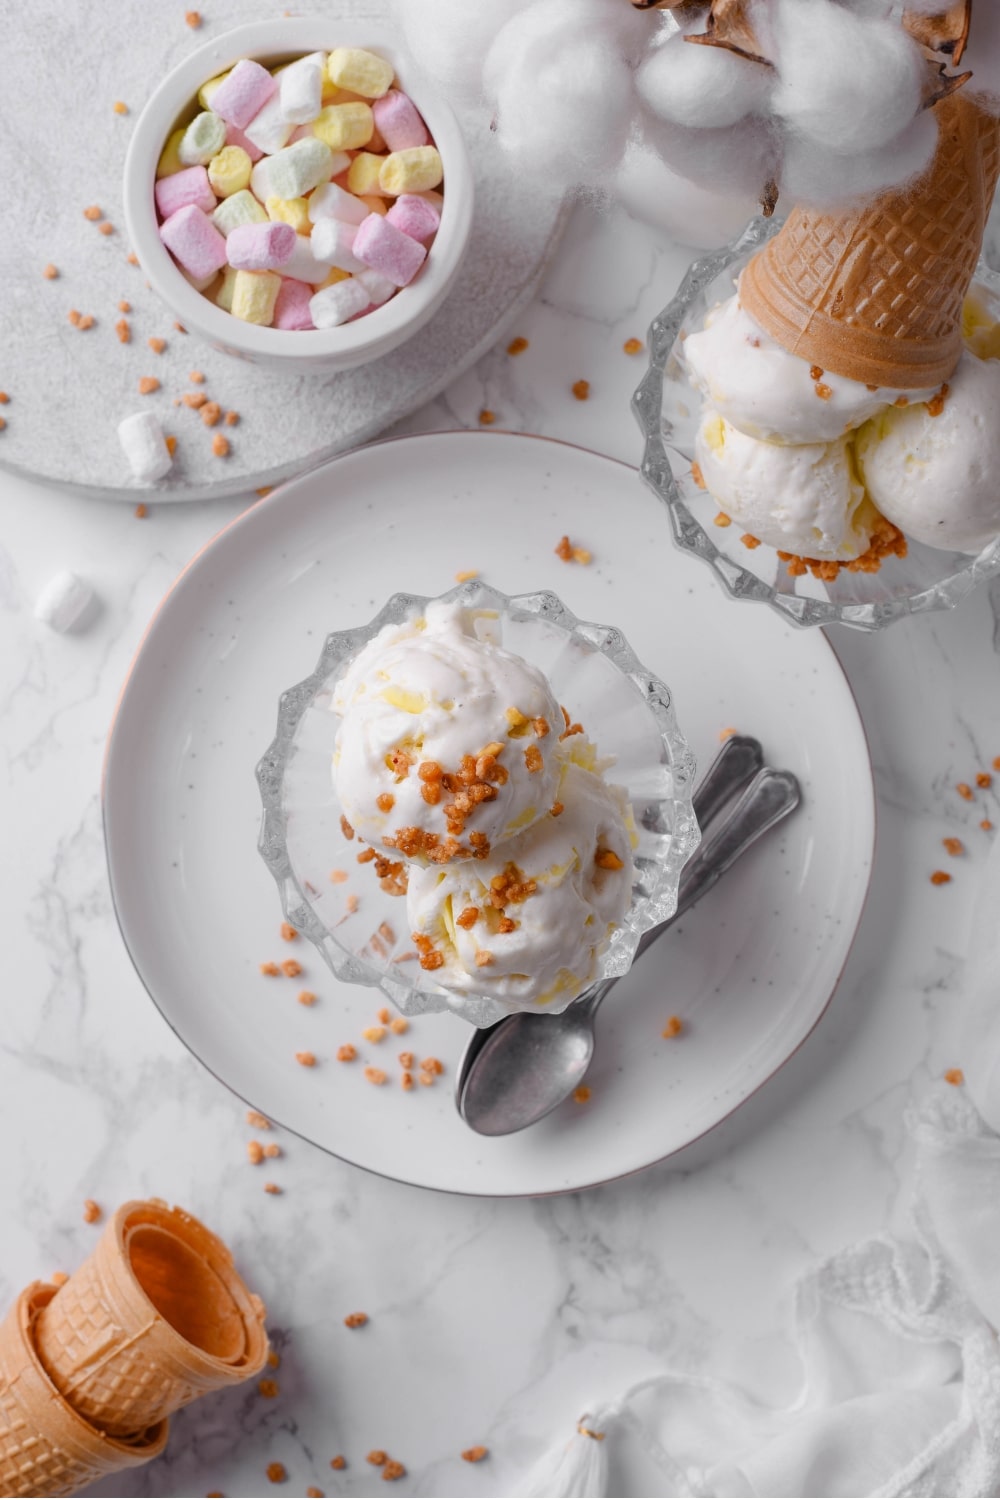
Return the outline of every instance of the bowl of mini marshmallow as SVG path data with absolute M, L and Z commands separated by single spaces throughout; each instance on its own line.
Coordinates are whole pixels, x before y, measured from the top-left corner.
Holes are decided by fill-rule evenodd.
M 448 294 L 467 247 L 472 223 L 473 175 L 463 136 L 450 106 L 427 84 L 384 27 L 332 19 L 289 17 L 239 26 L 193 52 L 160 83 L 137 122 L 125 164 L 124 209 L 131 244 L 151 284 L 184 327 L 229 354 L 298 374 L 349 369 L 389 353 L 420 330 Z

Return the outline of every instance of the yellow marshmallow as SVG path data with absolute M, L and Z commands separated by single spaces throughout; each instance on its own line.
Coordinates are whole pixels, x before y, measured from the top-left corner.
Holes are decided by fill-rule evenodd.
M 316 285 L 315 290 L 318 291 L 322 289 L 336 284 L 346 279 L 350 279 L 350 274 L 338 268 L 332 267 L 322 282 Z
M 207 170 L 210 185 L 217 196 L 225 198 L 248 187 L 250 179 L 252 164 L 249 154 L 240 146 L 226 146 L 209 162 Z
M 297 234 L 308 235 L 311 231 L 307 199 L 303 197 L 284 199 L 269 196 L 264 203 L 269 220 L 288 223 L 295 229 Z
M 350 192 L 358 197 L 378 193 L 379 177 L 384 158 L 366 151 L 361 151 L 353 159 L 349 169 L 347 182 Z
M 269 327 L 273 319 L 275 303 L 281 286 L 281 277 L 274 272 L 239 270 L 235 278 L 231 313 L 245 322 Z
M 352 48 L 336 48 L 330 52 L 327 65 L 328 77 L 333 84 L 341 88 L 350 90 L 367 98 L 380 98 L 387 92 L 393 81 L 393 68 L 385 59 L 364 49 Z
M 369 211 L 383 216 L 387 214 L 388 210 L 388 206 L 382 198 L 371 195 L 359 195 L 359 199 L 368 207 Z
M 210 102 L 214 94 L 229 75 L 230 69 L 225 72 L 207 81 L 198 91 L 198 100 L 203 109 L 208 110 L 211 106 Z
M 183 169 L 184 164 L 180 160 L 179 147 L 186 130 L 182 128 L 173 132 L 168 138 L 159 159 L 156 171 L 156 179 L 171 175 Z
M 394 152 L 384 159 L 380 173 L 379 184 L 381 192 L 391 196 L 397 196 L 404 193 L 417 193 L 437 188 L 443 179 L 443 166 L 439 152 L 432 146 L 419 146 Z
M 362 102 L 345 103 L 325 106 L 312 124 L 313 134 L 333 150 L 351 150 L 366 146 L 370 140 L 374 129 L 374 120 L 370 106 Z
M 232 308 L 236 277 L 239 273 L 234 267 L 226 266 L 221 282 L 215 295 L 215 300 L 218 306 L 229 313 Z

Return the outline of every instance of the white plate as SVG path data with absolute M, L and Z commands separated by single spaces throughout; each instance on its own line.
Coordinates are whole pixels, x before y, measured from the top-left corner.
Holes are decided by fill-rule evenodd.
M 739 607 L 673 547 L 666 513 L 630 467 L 568 445 L 505 434 L 453 433 L 404 438 L 349 454 L 283 488 L 236 520 L 192 562 L 163 602 L 136 657 L 111 734 L 106 761 L 104 811 L 111 884 L 123 935 L 141 977 L 169 1024 L 206 1066 L 254 1107 L 341 1158 L 392 1178 L 440 1189 L 501 1196 L 579 1189 L 635 1171 L 676 1151 L 721 1121 L 771 1076 L 812 1030 L 833 993 L 860 918 L 874 851 L 874 797 L 866 742 L 852 694 L 832 650 L 819 632 L 798 633 L 766 611 Z M 507 593 L 552 587 L 579 616 L 621 626 L 641 659 L 673 688 L 680 723 L 702 765 L 712 757 L 725 726 L 758 735 L 771 762 L 792 769 L 803 781 L 804 807 L 748 855 L 715 891 L 622 980 L 602 1012 L 588 1104 L 569 1103 L 523 1135 L 489 1141 L 472 1134 L 455 1113 L 450 1089 L 468 1029 L 451 1015 L 417 1018 L 406 1035 L 378 1045 L 360 1041 L 381 1002 L 378 992 L 339 984 L 305 943 L 282 943 L 277 890 L 255 847 L 260 813 L 253 768 L 272 738 L 278 694 L 312 671 L 326 632 L 368 620 L 394 590 L 443 593 L 459 570 L 474 568 Z M 446 1072 L 435 1087 L 402 1092 L 396 1055 L 402 1047 L 443 1060 Z M 364 1081 L 361 1062 L 335 1062 L 336 1047 L 348 1040 L 391 1077 L 383 1088 Z M 591 566 L 562 563 L 552 549 L 564 532 L 594 553 Z M 261 977 L 259 962 L 294 956 L 306 966 L 301 980 Z M 686 1022 L 682 1037 L 666 1042 L 659 1033 L 673 1012 Z M 349 880 L 363 902 L 368 870 L 358 867 Z M 303 1049 L 317 1054 L 318 1066 L 304 1070 L 294 1058 Z M 304 985 L 320 996 L 311 1009 L 295 1001 Z

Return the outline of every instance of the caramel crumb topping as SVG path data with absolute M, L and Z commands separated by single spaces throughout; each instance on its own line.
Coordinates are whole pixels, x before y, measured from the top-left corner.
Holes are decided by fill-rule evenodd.
M 904 395 L 899 395 L 892 404 L 896 407 L 903 408 L 909 405 L 909 399 Z
M 751 534 L 747 533 L 742 535 L 740 539 L 743 545 L 749 550 L 754 550 L 761 545 L 760 540 Z
M 728 528 L 732 523 L 731 518 L 723 512 L 719 511 L 713 519 L 713 524 L 722 529 Z
M 585 401 L 589 399 L 590 393 L 590 383 L 586 380 L 581 379 L 577 381 L 572 385 L 571 390 L 574 397 L 579 401 Z
M 369 1320 L 368 1315 L 363 1312 L 356 1312 L 348 1315 L 344 1318 L 344 1322 L 345 1326 L 352 1329 L 364 1326 Z
M 823 382 L 817 382 L 814 387 L 815 393 L 818 398 L 824 401 L 830 400 L 833 394 L 832 389 L 829 385 Z
M 554 801 L 549 811 L 551 816 L 556 817 L 560 816 L 564 810 L 564 804 L 558 800 Z
M 961 840 L 955 837 L 946 837 L 942 839 L 942 843 L 947 852 L 954 857 L 963 856 L 965 852 L 965 847 Z
M 316 1055 L 309 1051 L 296 1052 L 295 1057 L 297 1062 L 304 1067 L 311 1068 L 316 1065 Z
M 474 926 L 480 915 L 479 908 L 475 906 L 469 906 L 464 909 L 455 920 L 457 925 L 467 930 Z
M 468 1463 L 477 1463 L 483 1461 L 488 1455 L 489 1450 L 484 1445 L 477 1445 L 461 1451 L 461 1458 Z M 639 342 L 632 340 L 628 342 Z M 626 345 L 627 352 L 633 352 L 628 350 Z
M 595 864 L 602 869 L 616 871 L 624 868 L 623 860 L 611 849 L 598 850 L 595 859 Z
M 370 846 L 366 846 L 357 854 L 356 858 L 357 864 L 365 864 L 373 861 L 376 856 L 376 850 Z
M 380 811 L 387 813 L 390 812 L 395 803 L 395 797 L 390 793 L 385 792 L 378 795 L 376 799 L 376 804 Z
M 463 583 L 479 577 L 479 570 L 473 569 L 457 571 L 454 576 L 455 582 L 459 583 Z
M 852 572 L 873 573 L 878 572 L 887 558 L 893 555 L 903 559 L 907 554 L 907 542 L 901 531 L 884 517 L 879 515 L 873 527 L 868 549 L 856 559 L 850 561 L 822 560 L 807 558 L 779 550 L 777 556 L 787 564 L 787 573 L 793 577 L 803 576 L 807 571 L 822 581 L 834 581 L 842 568 Z
M 945 1081 L 952 1086 L 961 1086 L 965 1081 L 963 1069 L 958 1068 L 953 1068 L 945 1071 L 943 1075 Z
M 815 364 L 810 367 L 810 378 L 815 382 L 821 381 L 825 370 Z
M 932 417 L 937 417 L 942 413 L 948 396 L 950 392 L 950 388 L 947 382 L 942 384 L 940 391 L 926 403 L 928 415 Z
M 956 790 L 959 796 L 968 801 L 974 800 L 974 794 L 970 785 L 964 782 L 961 782 L 956 785 Z
M 505 916 L 500 918 L 498 926 L 498 932 L 502 934 L 507 934 L 515 930 L 517 925 L 513 919 Z
M 266 1477 L 273 1483 L 278 1483 L 283 1482 L 287 1477 L 287 1472 L 283 1464 L 279 1462 L 271 1462 L 266 1469 Z M 192 24 L 189 20 L 188 24 Z
M 633 356 L 643 351 L 644 346 L 642 340 L 635 337 L 631 337 L 623 343 L 623 352 L 628 355 Z
M 533 745 L 527 747 L 524 752 L 524 758 L 526 767 L 530 775 L 542 770 L 544 764 L 542 755 L 538 747 Z
M 700 465 L 697 461 L 692 461 L 690 468 L 692 479 L 697 488 L 704 491 L 707 487 Z
M 982 789 L 988 789 L 992 784 L 992 777 L 989 773 L 981 772 L 976 775 L 976 786 Z
M 298 931 L 288 922 L 286 921 L 281 924 L 280 931 L 281 938 L 286 941 L 292 941 L 298 938 Z
M 366 1066 L 364 1070 L 364 1078 L 370 1083 L 376 1086 L 383 1086 L 387 1081 L 387 1074 L 382 1070 L 372 1066 Z
M 492 953 L 487 950 L 481 950 L 476 951 L 475 958 L 475 963 L 477 967 L 485 967 L 490 965 L 494 962 Z
M 547 736 L 550 732 L 550 726 L 548 720 L 543 716 L 538 716 L 532 719 L 532 724 L 536 737 L 543 738 Z
M 336 1055 L 337 1060 L 343 1062 L 349 1062 L 354 1061 L 357 1057 L 357 1052 L 353 1044 L 347 1043 L 339 1046 Z
M 933 885 L 943 885 L 951 882 L 952 878 L 951 874 L 939 869 L 934 871 L 930 876 L 930 880 Z
M 681 1034 L 683 1027 L 683 1022 L 678 1016 L 674 1015 L 669 1018 L 660 1035 L 665 1039 L 671 1039 Z
M 522 353 L 529 347 L 529 343 L 528 339 L 522 336 L 516 336 L 507 347 L 507 354 L 514 357 Z
M 93 1224 L 97 1222 L 101 1219 L 102 1213 L 100 1206 L 93 1199 L 85 1199 L 83 1207 L 83 1221 L 88 1224 Z

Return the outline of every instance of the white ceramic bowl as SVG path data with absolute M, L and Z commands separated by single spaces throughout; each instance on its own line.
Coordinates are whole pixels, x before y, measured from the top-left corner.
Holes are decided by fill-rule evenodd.
M 447 294 L 462 261 L 472 227 L 473 172 L 462 134 L 451 108 L 416 71 L 387 29 L 375 25 L 318 17 L 273 19 L 240 26 L 198 48 L 167 76 L 152 95 L 137 122 L 126 159 L 124 174 L 124 211 L 130 242 L 150 283 L 186 328 L 228 354 L 285 370 L 294 375 L 347 369 L 377 359 L 409 339 L 426 323 Z M 156 165 L 168 135 L 198 112 L 197 93 L 204 83 L 248 56 L 268 67 L 335 46 L 367 47 L 385 57 L 424 118 L 444 163 L 442 222 L 425 263 L 416 279 L 382 306 L 358 320 L 333 329 L 292 331 L 254 325 L 235 318 L 201 293 L 186 279 L 160 239 L 154 199 Z

